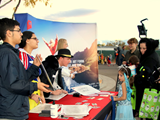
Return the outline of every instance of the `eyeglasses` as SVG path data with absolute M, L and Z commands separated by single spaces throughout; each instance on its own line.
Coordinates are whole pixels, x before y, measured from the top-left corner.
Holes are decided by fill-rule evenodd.
M 38 40 L 38 38 L 29 38 L 31 39 Z
M 17 30 L 9 30 L 12 31 L 21 32 L 21 29 Z

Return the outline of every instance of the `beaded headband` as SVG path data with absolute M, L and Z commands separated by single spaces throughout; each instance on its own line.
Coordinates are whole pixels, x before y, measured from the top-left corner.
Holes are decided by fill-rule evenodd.
M 119 69 L 119 70 L 123 68 L 124 68 L 127 73 L 128 76 L 129 74 L 126 68 L 129 68 L 127 66 L 123 65 L 121 65 Z

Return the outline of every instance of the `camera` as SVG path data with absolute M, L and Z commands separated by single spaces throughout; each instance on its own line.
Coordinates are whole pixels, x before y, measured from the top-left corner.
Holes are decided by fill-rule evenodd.
M 147 37 L 147 30 L 146 30 L 144 25 L 143 22 L 144 21 L 149 19 L 146 18 L 140 21 L 142 25 L 138 25 L 137 28 L 138 26 L 139 35 L 140 39 L 142 35 L 143 36 Z

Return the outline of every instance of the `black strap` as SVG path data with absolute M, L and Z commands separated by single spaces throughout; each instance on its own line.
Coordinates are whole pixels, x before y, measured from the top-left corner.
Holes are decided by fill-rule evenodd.
M 61 70 L 63 69 L 59 68 L 58 71 L 58 85 L 63 89 L 64 89 L 62 81 L 62 79 Z
M 155 84 L 155 88 L 157 91 L 158 94 L 160 89 L 159 88 L 159 83 L 151 83 L 149 89 L 150 92 L 153 87 Z

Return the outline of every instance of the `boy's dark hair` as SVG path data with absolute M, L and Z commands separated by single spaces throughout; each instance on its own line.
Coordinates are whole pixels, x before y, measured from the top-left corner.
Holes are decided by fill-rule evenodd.
M 136 65 L 136 67 L 139 63 L 140 62 L 138 57 L 136 55 L 132 55 L 129 59 L 129 64 L 134 65 Z
M 20 48 L 24 48 L 26 44 L 26 40 L 31 38 L 32 37 L 32 33 L 33 35 L 34 33 L 30 31 L 24 31 L 23 34 L 21 42 L 19 45 Z
M 17 24 L 17 26 L 21 26 L 20 25 L 18 21 L 7 18 L 4 18 L 0 19 L 0 39 L 2 39 L 4 41 L 6 38 L 6 31 L 9 30 L 13 30 Z

